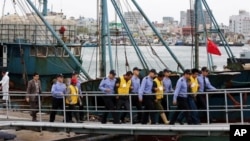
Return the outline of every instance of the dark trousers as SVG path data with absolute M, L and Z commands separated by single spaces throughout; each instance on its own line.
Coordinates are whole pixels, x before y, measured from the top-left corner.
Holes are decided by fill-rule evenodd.
M 113 118 L 113 123 L 119 123 L 119 118 L 117 113 L 115 112 L 109 112 L 107 111 L 111 111 L 115 110 L 115 98 L 112 96 L 104 96 L 103 99 L 105 106 L 105 110 L 106 110 L 103 114 L 101 122 L 104 123 L 108 122 L 107 121 L 108 114 L 111 113 Z
M 130 105 L 129 96 L 119 96 L 119 99 L 117 101 L 117 110 L 121 110 L 122 108 L 122 106 L 124 106 L 124 110 L 125 110 L 129 111 L 130 109 Z M 120 120 L 123 121 L 125 120 L 125 118 L 129 112 L 121 112 Z
M 150 112 L 146 110 L 155 110 L 154 100 L 154 96 L 148 95 L 144 95 L 143 98 L 144 110 L 145 110 L 143 114 L 142 123 L 143 124 L 147 124 L 149 120 L 149 116 L 150 116 L 151 122 L 151 124 L 155 124 L 156 122 L 155 117 L 156 113 L 151 111 Z
M 77 122 L 79 121 L 78 115 L 77 111 L 73 111 L 78 109 L 76 109 L 77 104 L 69 104 L 66 112 L 66 122 L 72 122 L 72 116 L 73 114 Z
M 52 103 L 52 110 L 50 114 L 50 122 L 54 122 L 57 111 L 54 111 L 59 109 L 62 110 L 63 110 L 63 103 L 64 105 L 63 100 L 62 98 L 54 98 L 53 96 Z
M 84 108 L 83 101 L 84 99 L 80 97 L 79 100 L 81 100 L 81 103 L 80 101 L 78 102 L 79 110 L 79 120 L 83 121 L 84 119 L 84 110 L 83 112 Z
M 186 98 L 181 97 L 177 97 L 177 110 L 188 110 L 190 109 L 188 103 L 188 99 Z M 189 111 L 183 111 L 183 113 L 185 117 L 188 124 L 191 124 L 192 122 L 191 118 L 190 113 Z M 171 119 L 170 124 L 174 124 L 176 122 L 178 115 L 179 117 L 180 111 L 176 111 L 173 115 L 173 117 Z
M 191 111 L 190 113 L 193 125 L 194 124 L 200 124 L 200 119 L 198 113 L 198 111 L 195 111 L 196 110 L 197 110 L 196 100 L 195 100 L 196 98 L 191 95 L 189 95 L 187 99 L 188 99 L 189 108 L 192 110 L 194 110 L 194 111 Z M 184 114 L 182 111 L 179 115 L 177 120 L 180 122 L 182 122 L 182 121 L 184 118 Z
M 202 110 L 206 110 L 207 109 L 206 102 L 206 96 L 202 94 L 198 94 L 196 97 L 196 100 L 197 108 Z M 201 112 L 201 118 L 206 120 L 207 122 L 207 112 L 205 111 L 206 112 Z M 212 117 L 208 119 L 210 119 L 213 117 L 209 116 Z
M 136 106 L 136 110 L 139 112 L 135 113 L 131 113 L 134 114 L 132 115 L 137 114 L 137 116 L 136 121 L 134 118 L 134 121 L 141 122 L 142 120 L 142 111 L 141 113 L 142 107 L 142 103 L 140 102 L 139 101 L 138 95 L 133 95 L 132 98 L 132 105 L 135 106 Z
M 38 101 L 30 101 L 29 105 L 30 103 L 30 110 L 31 108 L 30 114 L 33 120 L 36 120 L 37 116 L 36 114 L 38 113 L 38 109 L 39 105 L 38 106 Z

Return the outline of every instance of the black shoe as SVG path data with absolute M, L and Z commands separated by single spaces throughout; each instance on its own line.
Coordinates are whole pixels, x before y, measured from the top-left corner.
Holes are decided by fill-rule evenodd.
M 218 121 L 217 120 L 213 118 L 211 118 L 210 121 L 210 123 L 214 123 Z
M 106 124 L 108 122 L 104 121 L 101 121 L 102 124 Z
M 122 124 L 119 122 L 113 122 L 113 124 Z
M 127 122 L 125 120 L 121 120 L 121 123 L 125 124 Z
M 133 123 L 134 124 L 140 123 L 142 122 L 138 120 L 134 120 Z
M 170 121 L 169 125 L 174 125 L 175 123 Z
M 66 123 L 74 123 L 71 119 L 70 121 L 66 121 Z
M 177 121 L 180 125 L 184 125 L 184 122 L 180 121 L 182 120 L 177 120 Z

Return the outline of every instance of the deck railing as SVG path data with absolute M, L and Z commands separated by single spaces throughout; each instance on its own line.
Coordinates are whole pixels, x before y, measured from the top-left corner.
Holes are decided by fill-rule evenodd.
M 206 109 L 198 109 L 197 112 L 206 112 L 207 118 L 206 124 L 210 124 L 209 120 L 211 116 L 210 113 L 217 113 L 221 114 L 222 111 L 225 115 L 225 117 L 221 117 L 224 123 L 230 123 L 230 117 L 229 112 L 238 112 L 241 114 L 237 117 L 241 118 L 237 122 L 243 124 L 245 119 L 248 118 L 250 119 L 250 113 L 249 115 L 250 107 L 249 102 L 244 104 L 247 93 L 250 93 L 250 89 L 219 89 L 219 90 L 208 92 L 202 93 L 198 93 L 198 95 L 204 95 L 206 102 Z M 2 117 L 2 119 L 7 118 L 5 119 L 13 120 L 17 121 L 22 120 L 20 115 L 17 117 L 21 119 L 13 118 L 9 112 L 22 112 L 27 111 L 38 110 L 40 114 L 38 114 L 38 121 L 41 122 L 49 121 L 49 119 L 43 118 L 41 113 L 48 113 L 52 110 L 51 107 L 52 103 L 50 103 L 50 99 L 52 99 L 52 95 L 48 92 L 45 92 L 39 95 L 35 95 L 38 97 L 38 109 L 34 109 L 30 108 L 29 104 L 25 101 L 26 93 L 18 91 L 9 91 L 10 100 L 6 101 L 2 101 L 0 105 L 2 112 L 5 112 L 5 117 Z M 81 96 L 84 97 L 84 110 L 75 110 L 71 112 L 84 112 L 87 121 L 90 121 L 90 115 L 100 115 L 104 112 L 129 112 L 130 124 L 133 124 L 133 117 L 136 113 L 141 112 L 147 112 L 144 110 L 136 110 L 132 103 L 132 96 L 139 96 L 136 94 L 128 94 L 130 105 L 130 110 L 113 110 L 115 111 L 104 110 L 104 106 L 101 97 L 108 96 L 118 96 L 116 95 L 106 95 L 99 91 L 94 92 L 84 91 Z M 172 99 L 173 93 L 166 93 L 166 100 L 168 105 L 164 112 L 172 113 L 176 111 L 176 106 L 172 105 Z M 60 111 L 63 116 L 63 122 L 66 122 L 66 112 L 68 111 L 67 106 L 65 103 L 65 99 L 66 95 L 63 98 L 63 110 L 58 109 L 54 111 Z M 236 94 L 240 94 L 235 98 L 237 99 L 238 97 L 240 105 L 233 105 L 228 96 L 229 94 L 233 95 Z M 216 104 L 209 104 L 215 101 L 219 102 Z M 158 110 L 154 110 L 151 112 L 161 112 Z M 26 117 L 25 120 L 31 120 L 30 119 Z M 28 94 L 33 96 L 35 94 Z M 0 97 L 3 95 L 1 92 Z M 188 111 L 193 111 L 192 109 Z M 219 98 L 216 100 L 214 99 Z
M 25 24 L 2 24 L 2 26 L 0 28 L 1 33 L 0 40 L 5 43 L 23 43 L 42 44 L 48 44 L 52 43 L 53 44 L 57 44 L 57 40 L 56 39 L 49 31 L 46 27 L 45 25 Z M 65 27 L 65 32 L 63 35 L 63 39 L 65 43 L 75 43 L 76 41 L 76 26 L 74 25 L 64 25 Z M 58 35 L 60 35 L 60 31 L 59 31 L 62 26 L 63 25 L 52 25 L 52 26 Z

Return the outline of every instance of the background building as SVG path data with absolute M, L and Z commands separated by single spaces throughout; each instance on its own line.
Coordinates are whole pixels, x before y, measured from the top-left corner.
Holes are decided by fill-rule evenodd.
M 142 23 L 143 21 L 143 16 L 139 13 L 141 12 L 133 11 L 131 12 L 124 12 L 124 18 L 128 25 L 129 24 L 137 24 L 137 22 Z
M 187 25 L 187 13 L 185 11 L 181 11 L 180 14 L 180 27 L 183 27 Z
M 229 23 L 229 28 L 231 32 L 246 35 L 250 33 L 250 16 L 249 12 L 248 12 L 244 10 L 240 10 L 239 13 L 239 15 L 234 15 L 230 16 Z
M 202 13 L 199 12 L 198 17 L 198 24 L 203 24 L 205 21 L 205 25 L 211 25 L 212 23 L 211 19 L 207 11 L 205 10 L 201 10 L 204 12 Z M 195 14 L 194 10 L 192 10 L 188 9 L 186 15 L 186 26 L 194 26 L 195 24 Z M 181 16 L 183 14 L 184 17 L 184 14 L 185 13 L 181 12 Z
M 163 17 L 163 22 L 164 26 L 168 26 L 173 24 L 174 22 L 174 18 L 172 17 Z

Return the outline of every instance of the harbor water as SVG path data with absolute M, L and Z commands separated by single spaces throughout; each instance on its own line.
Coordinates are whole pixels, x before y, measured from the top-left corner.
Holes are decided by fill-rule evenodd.
M 112 46 L 112 52 L 113 66 L 119 75 L 123 74 L 126 70 L 126 55 L 131 70 L 135 66 L 142 67 L 135 51 L 132 46 Z M 89 48 L 84 48 L 82 54 L 83 66 L 90 76 L 94 78 L 98 76 L 96 66 L 98 66 L 99 60 L 96 56 L 97 56 L 96 50 L 98 49 L 94 47 L 87 47 Z M 190 46 L 170 46 L 170 48 L 176 57 L 183 66 L 183 67 L 187 69 L 192 67 L 194 55 L 194 48 Z M 149 68 L 154 68 L 158 71 L 162 70 L 166 68 L 152 52 L 151 48 L 148 46 L 141 46 L 140 49 L 147 63 Z M 173 71 L 178 71 L 178 65 L 168 51 L 164 46 L 153 46 L 154 51 L 158 54 L 159 58 L 167 65 L 167 67 Z M 228 56 L 224 47 L 219 47 L 222 55 L 220 56 L 216 55 L 212 55 L 214 66 L 217 66 L 216 70 L 223 70 L 223 66 L 227 64 L 227 60 Z M 200 67 L 204 66 L 208 66 L 208 56 L 205 45 L 204 46 L 199 47 L 199 65 Z M 246 45 L 242 47 L 230 47 L 231 50 L 235 57 L 239 57 L 240 54 L 243 50 L 250 49 L 250 45 Z M 106 53 L 106 63 L 107 73 L 110 68 L 109 53 L 107 48 Z

